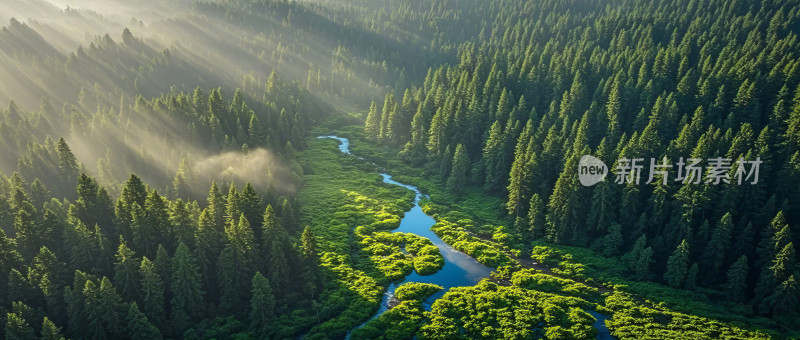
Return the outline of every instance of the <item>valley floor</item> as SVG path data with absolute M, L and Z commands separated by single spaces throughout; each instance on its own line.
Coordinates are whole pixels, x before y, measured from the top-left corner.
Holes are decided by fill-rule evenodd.
M 298 153 L 306 184 L 298 196 L 304 209 L 303 219 L 321 238 L 322 258 L 331 280 L 319 306 L 321 322 L 308 333 L 307 338 L 340 338 L 349 334 L 353 338 L 408 338 L 415 336 L 426 339 L 464 338 L 596 338 L 595 316 L 608 315 L 606 323 L 613 337 L 620 339 L 657 338 L 781 338 L 776 326 L 771 320 L 752 318 L 752 312 L 739 305 L 718 305 L 701 293 L 672 289 L 655 283 L 626 280 L 620 259 L 604 257 L 585 248 L 559 246 L 537 242 L 525 245 L 503 234 L 503 225 L 509 225 L 502 215 L 503 205 L 500 199 L 486 195 L 475 189 L 458 196 L 448 194 L 441 183 L 422 169 L 409 167 L 397 159 L 395 150 L 376 146 L 363 138 L 359 126 L 345 126 L 334 128 L 319 128 L 318 135 L 333 133 L 350 139 L 352 152 L 359 157 L 341 154 L 332 139 L 310 139 L 308 149 Z M 431 311 L 423 311 L 421 298 L 404 301 L 353 333 L 348 331 L 365 321 L 377 310 L 386 287 L 425 265 L 418 254 L 402 252 L 407 245 L 422 241 L 387 232 L 397 227 L 404 212 L 411 207 L 413 196 L 410 191 L 382 182 L 379 171 L 386 171 L 400 181 L 413 184 L 431 196 L 420 204 L 438 222 L 431 229 L 453 247 L 496 269 L 491 277 L 472 287 L 454 288 L 433 304 Z

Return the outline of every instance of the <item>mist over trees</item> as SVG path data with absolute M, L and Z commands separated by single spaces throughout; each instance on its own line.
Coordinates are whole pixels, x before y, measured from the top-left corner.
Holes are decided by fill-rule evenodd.
M 593 310 L 604 314 L 614 337 L 790 337 L 798 334 L 800 266 L 794 244 L 800 241 L 800 5 L 797 1 L 604 1 L 360 0 L 98 1 L 11 0 L 0 3 L 0 322 L 0 339 L 127 338 L 332 338 L 355 337 L 594 338 Z M 399 298 L 397 307 L 369 322 L 387 287 L 417 270 L 421 276 L 437 272 L 445 261 L 435 245 L 419 235 L 391 233 L 408 207 L 409 193 L 380 186 L 374 166 L 412 181 L 430 195 L 421 205 L 437 222 L 433 229 L 447 244 L 497 269 L 479 285 L 451 290 L 425 310 L 423 300 L 440 286 L 406 286 L 426 293 Z M 577 168 L 582 155 L 594 155 L 614 170 L 619 159 L 643 159 L 668 160 L 673 167 L 666 182 L 615 183 L 614 172 L 592 187 L 581 186 Z M 679 158 L 730 158 L 729 182 L 702 183 L 674 181 Z M 330 153 L 316 136 L 335 132 L 350 139 L 358 158 Z M 739 159 L 761 161 L 757 184 L 738 183 Z

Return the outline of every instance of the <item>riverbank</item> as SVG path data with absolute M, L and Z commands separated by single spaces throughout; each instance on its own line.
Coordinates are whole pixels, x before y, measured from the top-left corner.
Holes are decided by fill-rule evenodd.
M 617 334 L 635 333 L 651 328 L 675 335 L 682 329 L 696 328 L 709 330 L 710 334 L 744 334 L 756 338 L 769 338 L 762 330 L 769 327 L 755 325 L 765 320 L 745 318 L 729 312 L 725 307 L 712 304 L 694 292 L 673 289 L 649 282 L 628 281 L 618 274 L 623 268 L 619 259 L 602 257 L 585 248 L 557 246 L 538 242 L 519 248 L 518 244 L 498 242 L 503 237 L 496 232 L 499 225 L 509 225 L 500 213 L 504 210 L 498 199 L 469 188 L 457 198 L 445 192 L 435 174 L 430 174 L 424 169 L 410 167 L 397 159 L 397 152 L 362 140 L 359 126 L 341 128 L 336 132 L 352 138 L 350 147 L 367 161 L 374 162 L 381 168 L 390 168 L 395 178 L 414 185 L 430 194 L 430 199 L 422 203 L 423 208 L 438 219 L 443 216 L 445 221 L 471 220 L 470 224 L 461 227 L 478 241 L 502 248 L 510 256 L 519 261 L 526 267 L 531 267 L 560 278 L 571 278 L 595 288 L 599 288 L 604 294 L 602 305 L 608 305 L 607 301 L 616 301 L 613 306 L 621 309 L 619 301 L 623 301 L 631 308 L 643 308 L 656 315 L 658 320 L 672 320 L 667 323 L 640 322 L 636 324 L 629 324 L 635 320 L 625 318 L 626 311 L 616 312 L 617 316 L 609 324 Z M 545 248 L 558 255 L 555 262 L 544 263 L 527 259 L 534 245 Z
M 378 255 L 363 247 L 355 230 L 361 227 L 391 229 L 397 228 L 404 211 L 412 207 L 413 194 L 407 190 L 385 184 L 377 173 L 370 173 L 389 166 L 380 159 L 333 156 L 338 152 L 336 142 L 315 140 L 300 157 L 308 182 L 300 196 L 312 209 L 303 213 L 315 224 L 311 227 L 324 233 L 336 230 L 337 240 L 323 257 L 326 268 L 330 268 L 339 283 L 328 296 L 340 298 L 340 314 L 327 313 L 322 320 L 328 320 L 309 334 L 319 334 L 323 330 L 330 330 L 341 336 L 347 322 L 354 326 L 369 318 L 378 308 L 384 286 L 392 282 L 391 277 L 403 277 L 412 271 L 413 264 L 403 265 L 407 261 L 400 247 L 388 248 L 390 252 L 384 255 Z M 569 281 L 555 280 L 555 276 L 522 272 L 533 279 L 522 280 L 522 274 L 517 274 L 517 284 L 514 285 L 513 274 L 520 271 L 521 267 L 507 271 L 511 277 L 505 279 L 511 284 L 507 287 L 482 284 L 472 287 L 456 288 L 433 304 L 429 313 L 420 312 L 408 305 L 386 316 L 402 319 L 401 316 L 418 320 L 420 338 L 428 331 L 441 332 L 444 325 L 458 325 L 463 328 L 475 323 L 500 328 L 503 321 L 496 318 L 475 320 L 473 315 L 453 308 L 469 301 L 465 296 L 475 296 L 490 300 L 502 296 L 510 295 L 486 306 L 477 313 L 496 313 L 498 308 L 525 309 L 518 297 L 534 294 L 552 301 L 553 306 L 568 303 L 560 308 L 569 314 L 570 306 L 582 301 L 584 309 L 614 315 L 608 324 L 613 334 L 621 339 L 641 336 L 648 329 L 668 337 L 690 329 L 701 329 L 721 335 L 732 334 L 754 338 L 767 338 L 762 334 L 749 332 L 731 325 L 687 314 L 678 313 L 670 309 L 639 304 L 631 295 L 621 290 L 596 294 Z M 434 180 L 423 179 L 421 170 L 402 165 L 390 172 L 405 183 L 412 183 L 431 195 L 431 201 L 423 200 L 422 207 L 449 221 L 472 220 L 475 225 L 467 226 L 471 235 L 481 236 L 480 242 L 496 242 L 483 239 L 488 233 L 483 228 L 494 198 L 485 197 L 488 208 L 455 210 L 456 206 L 479 205 L 481 197 L 473 193 L 467 195 L 468 202 L 447 202 Z M 554 269 L 592 277 L 594 268 L 589 266 L 572 268 L 564 265 L 580 265 L 570 252 L 561 252 L 558 247 L 547 247 L 560 252 L 556 264 L 547 264 Z M 376 147 L 354 138 L 350 144 L 357 155 L 369 155 Z M 629 317 L 632 311 L 653 316 L 643 322 L 632 322 L 639 319 Z M 588 294 L 594 302 L 581 298 L 579 294 Z M 577 313 L 572 322 L 584 323 Z M 369 161 L 377 162 L 380 166 L 369 165 Z M 589 314 L 584 320 L 595 320 Z M 593 322 L 587 326 L 594 331 Z M 548 316 L 537 314 L 536 319 Z M 423 320 L 419 315 L 428 315 Z M 394 323 L 382 322 L 385 326 Z M 405 327 L 413 327 L 406 322 Z

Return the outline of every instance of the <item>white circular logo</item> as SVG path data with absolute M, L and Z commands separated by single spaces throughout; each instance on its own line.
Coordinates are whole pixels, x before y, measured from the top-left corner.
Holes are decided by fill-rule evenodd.
M 578 166 L 579 176 L 579 180 L 583 186 L 592 186 L 604 180 L 608 172 L 608 166 L 599 159 L 590 155 L 585 155 L 580 158 Z

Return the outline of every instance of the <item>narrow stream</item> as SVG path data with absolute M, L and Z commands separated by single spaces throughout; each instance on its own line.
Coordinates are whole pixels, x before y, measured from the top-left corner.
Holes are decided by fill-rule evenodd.
M 405 213 L 398 227 L 391 232 L 399 232 L 410 233 L 427 238 L 437 247 L 444 258 L 444 266 L 438 271 L 430 275 L 420 275 L 415 271 L 405 277 L 403 281 L 391 284 L 384 295 L 378 311 L 368 320 L 354 329 L 359 328 L 371 320 L 376 318 L 389 309 L 389 303 L 397 287 L 407 282 L 431 283 L 445 287 L 422 302 L 425 310 L 430 310 L 433 302 L 443 296 L 451 287 L 474 286 L 482 279 L 490 276 L 492 268 L 483 265 L 473 258 L 453 248 L 436 235 L 430 228 L 436 223 L 435 219 L 424 213 L 419 205 L 422 195 L 417 187 L 392 180 L 392 176 L 385 173 L 381 173 L 384 183 L 396 185 L 412 190 L 415 195 L 413 207 Z M 606 316 L 592 311 L 587 311 L 597 319 L 595 326 L 598 330 L 597 339 L 604 340 L 612 339 L 604 323 Z M 331 135 L 317 137 L 338 139 L 340 151 L 346 154 L 350 154 L 349 139 Z
M 472 286 L 476 284 L 482 279 L 490 276 L 492 268 L 483 265 L 473 258 L 453 248 L 436 235 L 430 228 L 436 223 L 435 219 L 424 213 L 418 204 L 423 196 L 417 187 L 395 181 L 389 174 L 381 173 L 384 183 L 396 185 L 406 188 L 414 192 L 415 196 L 412 208 L 406 212 L 400 222 L 400 226 L 390 232 L 397 232 L 412 233 L 429 239 L 440 251 L 444 258 L 444 265 L 439 271 L 430 275 L 421 275 L 414 271 L 402 281 L 390 285 L 382 300 L 379 311 L 370 319 L 378 317 L 389 308 L 389 302 L 394 293 L 395 288 L 407 282 L 431 283 L 445 287 L 422 302 L 425 310 L 430 310 L 432 302 L 443 296 L 451 287 Z M 346 154 L 351 154 L 349 147 L 349 139 L 335 136 L 321 136 L 318 138 L 332 138 L 340 141 L 339 150 Z

